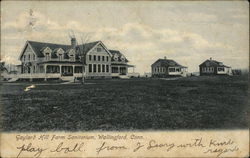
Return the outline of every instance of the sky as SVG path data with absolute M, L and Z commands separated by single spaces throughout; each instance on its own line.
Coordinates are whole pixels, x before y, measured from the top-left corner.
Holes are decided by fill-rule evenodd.
M 70 39 L 69 35 L 73 32 L 79 42 L 87 37 L 89 42 L 101 40 L 108 49 L 116 49 L 121 51 L 135 68 L 136 72 L 142 73 L 151 71 L 151 64 L 160 58 L 165 58 L 172 59 L 184 66 L 187 66 L 189 72 L 194 72 L 198 71 L 198 67 L 202 62 L 211 57 L 215 60 L 220 61 L 234 69 L 248 69 L 249 65 L 249 3 L 246 1 L 144 1 L 124 1 L 120 2 L 110 1 L 101 2 L 97 1 L 90 2 L 84 1 L 56 1 L 52 2 L 46 1 L 25 1 L 21 2 L 13 1 L 1 1 L 1 60 L 14 64 L 20 64 L 18 58 L 27 40 L 63 44 L 70 44 Z

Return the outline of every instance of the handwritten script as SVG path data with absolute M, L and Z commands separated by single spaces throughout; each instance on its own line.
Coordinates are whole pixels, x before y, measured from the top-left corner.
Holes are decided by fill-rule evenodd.
M 227 153 L 234 153 L 240 150 L 236 142 L 230 138 L 224 139 L 212 139 L 206 140 L 202 137 L 186 139 L 182 141 L 180 140 L 176 141 L 172 141 L 171 138 L 153 139 L 149 139 L 144 136 L 132 134 L 126 135 L 128 134 L 121 135 L 102 135 L 88 136 L 76 135 L 78 136 L 70 135 L 16 135 L 17 147 L 17 153 L 16 157 L 23 157 L 27 156 L 38 157 L 46 156 L 52 153 L 56 154 L 58 153 L 63 154 L 66 156 L 73 153 L 80 155 L 86 152 L 90 152 L 93 153 L 93 156 L 99 156 L 103 154 L 106 156 L 107 154 L 118 153 L 121 151 L 135 154 L 137 153 L 152 152 L 156 153 L 160 151 L 165 153 L 178 152 L 184 152 L 190 150 L 199 152 L 208 156 L 218 157 L 222 156 Z M 45 140 L 49 145 L 44 146 L 42 144 Z

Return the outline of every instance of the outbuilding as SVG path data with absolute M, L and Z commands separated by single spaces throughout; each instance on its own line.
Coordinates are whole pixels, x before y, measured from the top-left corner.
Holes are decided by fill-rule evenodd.
M 201 64 L 199 66 L 200 74 L 201 76 L 208 75 L 232 75 L 232 70 L 230 66 L 227 66 L 225 65 L 221 62 L 214 60 L 211 58 L 205 61 Z
M 187 74 L 187 67 L 179 64 L 175 61 L 171 59 L 167 59 L 165 56 L 164 59 L 159 59 L 156 61 L 151 65 L 152 77 L 164 77 L 181 76 L 186 76 Z

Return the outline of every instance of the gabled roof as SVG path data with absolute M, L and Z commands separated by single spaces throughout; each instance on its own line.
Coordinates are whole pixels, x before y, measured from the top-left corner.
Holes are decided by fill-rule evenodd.
M 49 47 L 53 52 L 55 49 L 62 48 L 65 52 L 66 50 L 71 48 L 71 45 L 65 45 L 59 44 L 47 43 L 32 41 L 27 41 L 30 45 L 38 57 L 44 57 L 43 52 L 42 54 L 42 50 L 47 47 Z
M 186 67 L 179 64 L 173 60 L 171 59 L 159 59 L 150 66 L 152 66 L 157 63 L 160 63 L 161 66 L 170 67 L 181 67 L 186 68 Z
M 49 43 L 33 41 L 27 41 L 27 42 L 31 47 L 34 51 L 36 53 L 37 57 L 44 57 L 44 54 L 42 53 L 43 49 L 46 49 L 44 48 L 49 47 L 52 51 L 53 53 L 52 53 L 53 57 L 56 57 L 56 54 L 53 54 L 54 52 L 60 48 L 64 50 L 66 53 L 67 51 L 68 50 L 72 48 L 71 45 L 67 45 L 59 44 Z M 101 41 L 97 41 L 95 42 L 88 43 L 81 45 L 77 45 L 76 48 L 77 49 L 79 50 L 82 49 L 85 51 L 83 52 L 87 52 L 91 49 L 99 42 Z M 21 53 L 21 55 L 20 58 L 22 55 Z
M 228 68 L 230 67 L 223 64 L 224 63 L 215 60 L 209 59 L 205 61 L 201 64 L 198 66 L 205 66 L 210 67 L 208 66 L 216 67 L 214 66 L 219 67 L 217 66 L 224 67 L 228 67 Z
M 113 58 L 116 53 L 118 57 L 118 61 L 123 61 L 121 59 L 122 55 L 124 57 L 126 62 L 128 62 L 128 60 L 126 58 L 120 51 L 116 50 L 109 50 L 110 54 L 111 53 L 113 57 L 112 56 L 112 61 L 115 61 Z
M 80 45 L 77 45 L 77 49 L 83 50 L 82 49 L 84 50 L 84 54 L 85 53 L 92 49 L 96 44 L 100 42 L 101 41 L 96 41 L 94 42 L 88 43 Z

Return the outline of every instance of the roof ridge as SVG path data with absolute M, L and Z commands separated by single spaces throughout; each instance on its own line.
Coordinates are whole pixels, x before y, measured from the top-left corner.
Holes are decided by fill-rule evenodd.
M 72 45 L 66 44 L 62 44 L 47 42 L 41 42 L 37 41 L 27 40 L 27 42 L 31 42 L 38 43 L 47 44 L 60 45 L 66 46 L 70 46 Z M 85 44 L 89 44 L 101 42 L 102 41 L 92 41 L 94 42 L 84 43 L 84 46 Z M 78 46 L 81 45 L 83 44 L 78 44 Z
M 48 44 L 59 45 L 70 46 L 72 45 L 63 44 L 53 43 L 45 42 L 41 42 L 28 40 L 26 41 L 29 42 L 39 43 Z
M 87 44 L 89 44 L 101 42 L 102 41 L 93 41 L 95 42 L 84 43 L 84 45 Z M 77 46 L 81 45 L 83 44 L 79 44 Z

